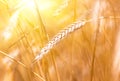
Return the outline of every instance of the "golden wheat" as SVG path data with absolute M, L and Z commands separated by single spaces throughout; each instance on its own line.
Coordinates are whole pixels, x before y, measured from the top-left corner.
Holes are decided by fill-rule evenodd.
M 119 48 L 119 40 L 120 36 L 119 31 L 120 16 L 119 11 L 120 11 L 119 7 L 120 1 L 118 0 L 59 0 L 0 0 L 0 81 L 59 81 L 119 81 L 120 65 L 119 66 L 120 61 Z

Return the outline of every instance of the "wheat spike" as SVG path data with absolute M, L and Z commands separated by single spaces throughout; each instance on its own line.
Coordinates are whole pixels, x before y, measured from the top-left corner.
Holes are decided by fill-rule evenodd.
M 37 62 L 37 61 L 42 59 L 44 55 L 46 55 L 53 47 L 55 45 L 61 40 L 69 34 L 73 32 L 78 29 L 79 29 L 88 22 L 92 21 L 93 20 L 98 20 L 99 19 L 110 18 L 108 19 L 112 18 L 112 19 L 116 18 L 120 18 L 118 15 L 117 17 L 111 16 L 107 17 L 101 16 L 97 18 L 96 19 L 92 18 L 88 20 L 82 21 L 78 21 L 74 23 L 69 25 L 66 29 L 64 29 L 61 31 L 56 35 L 51 39 L 53 40 L 51 40 L 45 45 L 46 46 L 42 48 L 40 52 L 35 58 L 32 62 L 32 65 Z
M 85 25 L 86 22 L 84 21 L 80 21 L 76 22 L 70 25 L 65 29 L 61 31 L 56 35 L 54 36 L 52 40 L 50 40 L 46 46 L 42 48 L 39 54 L 39 55 L 36 56 L 32 63 L 33 64 L 37 61 L 43 58 L 43 56 L 49 52 L 52 48 L 52 47 L 58 43 L 58 42 L 70 33 L 75 31 L 76 30 L 80 28 L 84 25 Z

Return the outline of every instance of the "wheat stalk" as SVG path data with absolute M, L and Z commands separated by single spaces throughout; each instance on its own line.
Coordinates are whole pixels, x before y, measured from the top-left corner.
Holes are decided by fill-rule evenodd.
M 38 77 L 40 80 L 45 81 L 44 78 L 39 75 L 35 72 L 34 72 L 28 68 L 25 64 L 15 59 L 15 57 L 11 56 L 8 54 L 0 50 L 0 54 L 1 54 L 7 57 L 11 60 L 19 64 L 27 70 L 28 70 Z
M 35 58 L 32 62 L 32 65 L 37 62 L 37 61 L 42 59 L 44 55 L 46 55 L 53 47 L 54 46 L 59 42 L 61 41 L 59 40 L 61 40 L 69 34 L 73 32 L 78 29 L 79 29 L 88 22 L 95 20 L 109 18 L 110 19 L 114 19 L 118 18 L 119 19 L 120 18 L 118 15 L 117 17 L 111 16 L 107 17 L 101 16 L 102 17 L 94 18 L 96 19 L 92 18 L 88 20 L 82 21 L 78 21 L 72 24 L 71 24 L 65 29 L 61 31 L 56 35 L 53 37 L 53 39 L 48 42 L 45 46 L 45 47 L 42 48 L 40 52 Z
M 50 40 L 46 46 L 41 49 L 40 54 L 36 56 L 32 63 L 33 65 L 37 60 L 42 59 L 42 57 L 50 51 L 53 47 L 55 45 L 62 39 L 70 33 L 75 31 L 76 30 L 80 28 L 87 23 L 85 22 L 87 21 L 79 21 L 77 22 L 76 22 L 70 25 L 65 29 L 61 31 L 55 36 L 54 36 L 52 40 Z

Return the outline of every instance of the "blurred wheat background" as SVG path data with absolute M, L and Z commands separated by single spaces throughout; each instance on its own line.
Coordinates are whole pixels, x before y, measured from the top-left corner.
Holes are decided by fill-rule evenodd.
M 120 48 L 119 44 L 120 35 L 119 31 L 120 19 L 120 5 L 119 7 L 120 1 L 118 0 L 0 0 L 0 81 L 119 81 L 120 65 L 120 51 L 119 53 Z

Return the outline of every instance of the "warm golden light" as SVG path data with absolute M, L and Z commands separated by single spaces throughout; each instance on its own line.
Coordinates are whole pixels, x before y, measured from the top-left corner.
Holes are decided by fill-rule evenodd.
M 5 31 L 4 30 L 3 35 L 4 40 L 8 40 L 7 41 L 11 38 L 12 35 L 11 32 L 7 31 Z
M 3 60 L 3 64 L 5 64 L 8 69 L 12 64 L 13 61 L 8 57 L 6 57 L 1 60 Z M 19 53 L 19 49 L 15 49 L 9 53 L 9 56 L 11 56 L 11 58 L 16 58 L 17 57 Z
M 41 2 L 39 6 L 39 9 L 42 11 L 51 9 L 54 4 L 54 3 L 48 0 L 49 1 L 43 2 Z
M 60 5 L 58 9 L 56 9 L 53 15 L 53 16 L 57 16 L 61 13 L 59 12 L 63 12 L 61 11 L 66 8 L 69 4 L 69 1 L 71 0 L 66 0 L 61 4 L 63 5 Z
M 120 81 L 120 40 L 120 25 L 119 27 L 120 21 L 120 0 L 0 0 L 0 81 Z
M 14 8 L 19 9 L 22 11 L 24 9 L 35 9 L 37 3 L 37 6 L 40 11 L 44 11 L 47 10 L 52 9 L 53 6 L 56 5 L 54 1 L 48 0 L 22 0 L 19 5 L 18 5 Z

